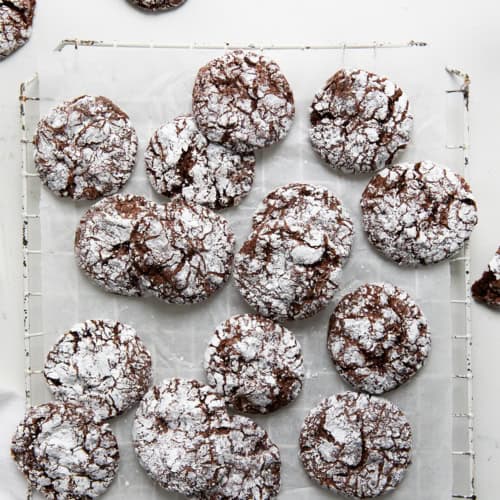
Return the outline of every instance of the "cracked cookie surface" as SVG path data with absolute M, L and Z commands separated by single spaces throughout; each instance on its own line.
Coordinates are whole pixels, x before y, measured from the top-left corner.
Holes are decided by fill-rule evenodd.
M 413 119 L 410 113 L 408 100 L 403 91 L 388 79 L 363 70 L 349 70 L 341 69 L 328 80 L 325 86 L 315 97 L 310 110 L 310 118 L 311 124 L 310 137 L 313 148 L 326 162 L 334 168 L 347 173 L 371 172 L 379 170 L 391 163 L 396 153 L 409 143 Z
M 462 248 L 477 223 L 477 205 L 469 186 L 463 177 L 447 168 L 428 161 L 413 164 L 399 164 L 383 170 L 374 176 L 362 194 L 361 205 L 364 228 L 371 244 L 387 257 L 402 265 L 432 264 L 446 259 Z
M 125 185 L 135 164 L 138 142 L 137 136 L 128 116 L 117 106 L 105 97 L 82 96 L 55 107 L 39 122 L 34 139 L 34 159 L 37 170 L 44 185 L 59 196 L 76 199 L 93 200 L 102 196 L 114 194 Z
M 183 4 L 187 0 L 128 0 L 133 4 L 143 9 L 152 11 L 156 11 L 161 10 L 159 11 L 169 10 L 177 7 Z
M 472 294 L 475 300 L 477 300 L 491 306 L 500 306 L 500 246 L 495 255 L 488 265 L 488 269 L 483 274 L 481 278 L 472 285 Z
M 94 204 L 84 215 L 77 228 L 75 238 L 75 253 L 78 265 L 91 280 L 109 292 L 129 296 L 140 296 L 143 292 L 139 285 L 139 277 L 135 266 L 130 243 L 131 236 L 135 227 L 143 217 L 157 212 L 157 205 L 140 196 L 126 194 L 110 196 Z
M 239 50 L 234 50 L 216 58 L 199 70 L 193 90 L 193 114 L 200 130 L 210 141 L 220 143 L 232 150 L 243 153 L 270 146 L 284 138 L 291 127 L 295 112 L 294 100 L 290 85 L 275 62 L 255 52 Z
M 133 328 L 120 322 L 107 320 L 90 320 L 75 325 L 61 337 L 48 354 L 44 369 L 44 377 L 57 400 L 83 405 L 92 408 L 98 421 L 107 420 L 124 412 L 139 401 L 148 389 L 152 379 L 151 356 Z
M 133 440 L 134 448 L 140 463 L 150 477 L 165 489 L 181 493 L 188 496 L 197 496 L 212 486 L 214 479 L 210 473 L 213 463 L 209 439 L 211 426 L 214 420 L 227 418 L 224 400 L 210 388 L 196 381 L 175 378 L 166 380 L 155 386 L 145 395 L 138 408 L 133 425 Z
M 28 40 L 31 35 L 34 13 L 35 12 L 36 0 L 0 0 L 0 61 L 24 45 Z
M 205 300 L 219 289 L 227 280 L 231 271 L 233 260 L 235 239 L 226 219 L 207 208 L 194 204 L 190 204 L 179 197 L 168 203 L 159 207 L 158 213 L 143 218 L 135 228 L 132 237 L 132 247 L 137 268 L 140 272 L 140 281 L 142 289 L 168 303 L 196 303 Z
M 385 283 L 363 285 L 341 299 L 330 319 L 328 335 L 328 349 L 340 376 L 358 390 L 374 394 L 380 394 L 393 389 L 409 380 L 423 365 L 430 351 L 431 339 L 427 322 L 420 308 L 405 291 L 393 285 Z
M 277 497 L 281 486 L 281 462 L 279 449 L 270 439 L 267 432 L 250 419 L 239 415 L 229 416 L 225 418 L 215 422 L 211 429 L 209 441 L 212 452 L 213 464 L 210 473 L 213 478 L 212 486 L 197 498 L 205 500 L 229 500 L 252 499 L 270 500 Z
M 44 494 L 46 498 L 53 500 L 77 500 L 94 498 L 101 495 L 107 490 L 114 478 L 118 468 L 119 452 L 116 440 L 108 424 L 100 424 L 93 420 L 95 416 L 91 409 L 70 403 L 55 402 L 32 407 L 28 411 L 13 437 L 11 449 L 12 456 L 32 487 Z
M 308 318 L 321 310 L 332 298 L 337 288 L 342 268 L 351 250 L 353 229 L 351 220 L 339 201 L 324 188 L 299 184 L 280 187 L 266 198 L 254 218 L 254 229 L 236 256 L 234 276 L 237 287 L 244 298 L 261 315 L 279 320 Z M 308 196 L 307 192 L 316 194 Z
M 145 154 L 146 171 L 153 188 L 159 193 L 167 196 L 182 195 L 187 201 L 200 204 L 213 209 L 220 209 L 238 205 L 241 200 L 251 189 L 254 177 L 255 157 L 253 153 L 242 154 L 236 153 L 218 144 L 209 141 L 200 133 L 193 116 L 180 116 L 159 128 L 151 139 Z
M 267 413 L 278 409 L 288 404 L 296 398 L 301 391 L 304 377 L 304 369 L 301 347 L 294 335 L 284 327 L 266 318 L 250 314 L 232 316 L 218 327 L 205 353 L 205 366 L 208 382 L 219 394 L 223 395 L 228 403 L 237 410 L 249 413 Z
M 377 397 L 351 392 L 345 392 L 325 399 L 309 413 L 305 420 L 301 431 L 299 443 L 302 463 L 309 476 L 324 487 L 351 498 L 373 498 L 395 489 L 403 479 L 406 471 L 411 462 L 412 434 L 411 427 L 404 413 L 389 401 Z

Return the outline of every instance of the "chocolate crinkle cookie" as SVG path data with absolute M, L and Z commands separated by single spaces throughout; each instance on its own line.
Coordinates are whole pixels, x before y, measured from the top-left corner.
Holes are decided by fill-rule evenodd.
M 295 113 L 294 98 L 288 82 L 277 63 L 258 53 L 240 50 L 235 50 L 213 60 L 199 70 L 193 90 L 193 113 L 201 132 L 211 141 L 220 143 L 232 150 L 243 153 L 270 146 L 284 138 L 290 129 Z
M 204 499 L 275 498 L 280 486 L 280 461 L 279 450 L 269 439 L 265 432 L 248 418 L 231 416 L 227 413 L 223 399 L 210 388 L 196 381 L 173 378 L 165 381 L 151 389 L 141 402 L 134 421 L 133 434 L 134 447 L 140 463 L 150 477 L 165 489 L 195 498 Z
M 414 164 L 400 164 L 383 170 L 373 177 L 362 194 L 361 204 L 364 227 L 370 242 L 387 257 L 402 265 L 433 264 L 448 258 L 460 249 L 468 239 L 478 219 L 476 202 L 468 184 L 462 177 L 449 169 L 429 161 L 425 161 Z
M 43 183 L 53 192 L 59 196 L 87 200 L 94 200 L 102 196 L 113 194 L 120 190 L 128 180 L 135 163 L 138 144 L 137 136 L 128 116 L 110 100 L 104 97 L 82 96 L 55 107 L 39 122 L 34 139 L 34 158 L 36 167 Z
M 139 296 L 143 294 L 131 249 L 131 236 L 136 225 L 146 216 L 155 214 L 158 208 L 153 202 L 148 201 L 141 196 L 126 194 L 117 194 L 101 200 L 91 207 L 83 216 L 76 231 L 75 242 L 75 253 L 78 265 L 91 280 L 109 292 L 129 296 Z
M 301 347 L 294 335 L 287 329 L 268 319 L 255 315 L 245 314 L 232 317 L 218 327 L 205 353 L 205 367 L 209 384 L 236 410 L 249 413 L 268 413 L 287 405 L 297 397 L 301 391 L 304 377 L 304 368 Z
M 430 351 L 431 339 L 427 322 L 420 308 L 405 291 L 391 284 L 365 284 L 341 299 L 330 319 L 328 335 L 328 348 L 339 374 L 345 380 L 358 390 L 374 394 L 380 394 L 393 389 L 406 382 L 422 367 Z
M 408 110 L 409 106 L 408 100 L 403 91 L 388 79 L 363 70 L 348 71 L 343 69 L 333 75 L 322 90 L 316 95 L 312 104 L 310 118 L 311 124 L 310 137 L 313 148 L 329 165 L 338 170 L 348 173 L 356 173 L 377 171 L 391 163 L 396 153 L 409 143 L 413 119 Z
M 303 424 L 299 442 L 301 462 L 309 476 L 323 487 L 350 498 L 366 499 L 376 497 L 394 490 L 404 478 L 405 473 L 411 462 L 412 434 L 411 427 L 404 413 L 389 401 L 377 397 L 351 392 L 345 392 L 325 399 L 309 413 Z
M 292 184 L 278 189 L 267 196 L 255 215 L 253 231 L 235 257 L 235 279 L 237 287 L 245 300 L 263 316 L 279 320 L 307 318 L 317 313 L 331 300 L 337 288 L 342 268 L 350 252 L 353 235 L 353 226 L 349 216 L 338 199 L 326 189 L 318 186 Z
M 0 0 L 0 61 L 24 45 L 28 40 L 32 31 L 32 26 L 36 3 L 36 0 Z
M 133 4 L 143 9 L 151 11 L 163 11 L 173 9 L 183 4 L 187 0 L 128 0 Z
M 152 186 L 158 193 L 168 196 L 181 195 L 188 201 L 200 204 L 213 209 L 221 209 L 238 205 L 242 198 L 247 195 L 253 184 L 255 164 L 255 153 L 240 154 L 232 151 L 219 144 L 208 141 L 200 132 L 192 116 L 180 116 L 159 128 L 154 134 L 145 153 L 146 170 Z
M 53 500 L 75 500 L 96 498 L 106 492 L 117 472 L 119 459 L 119 452 L 116 439 L 108 425 L 95 422 L 93 411 L 88 408 L 70 403 L 55 402 L 31 407 L 18 427 L 12 441 L 11 454 L 32 487 L 40 492 L 47 498 Z
M 150 294 L 168 303 L 197 303 L 205 300 L 223 285 L 229 277 L 233 262 L 235 239 L 226 219 L 207 208 L 186 202 L 181 198 L 177 198 L 167 204 L 159 207 L 158 214 L 144 217 L 135 228 L 131 244 L 134 255 L 136 267 L 139 271 L 141 288 Z
M 472 285 L 472 294 L 475 300 L 482 302 L 490 306 L 500 306 L 500 246 L 495 255 L 488 265 L 488 269 L 483 274 L 481 278 Z
M 91 280 L 108 291 L 116 294 L 134 296 L 154 296 L 168 303 L 195 303 L 205 300 L 227 281 L 232 267 L 234 250 L 234 236 L 226 219 L 206 208 L 195 204 L 191 205 L 179 197 L 164 205 L 155 203 L 135 195 L 114 195 L 98 202 L 84 215 L 77 229 L 75 241 L 75 252 L 79 266 Z
M 139 401 L 148 389 L 152 379 L 151 356 L 133 328 L 117 321 L 101 320 L 90 320 L 75 325 L 61 337 L 48 354 L 44 369 L 44 377 L 57 400 L 82 404 L 91 408 L 94 412 L 97 420 L 106 420 L 123 413 Z

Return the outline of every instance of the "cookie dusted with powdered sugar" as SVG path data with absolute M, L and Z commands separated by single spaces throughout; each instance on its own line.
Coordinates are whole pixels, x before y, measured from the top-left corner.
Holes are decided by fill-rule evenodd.
M 130 296 L 139 296 L 143 294 L 140 284 L 131 249 L 131 238 L 134 228 L 146 215 L 153 216 L 158 209 L 156 204 L 148 201 L 141 196 L 125 194 L 127 195 L 115 195 L 104 199 L 98 202 L 89 209 L 82 218 L 76 231 L 75 242 L 75 253 L 78 265 L 87 276 L 98 285 L 112 293 Z
M 200 70 L 196 78 L 193 93 L 193 113 L 201 132 L 211 141 L 220 143 L 232 150 L 243 153 L 267 147 L 283 139 L 291 127 L 295 113 L 294 99 L 289 83 L 279 68 L 278 64 L 262 55 L 251 51 L 235 50 L 226 53 L 210 62 Z
M 94 419 L 94 414 L 91 409 L 70 403 L 55 402 L 31 407 L 18 427 L 12 441 L 11 454 L 32 487 L 40 492 L 47 498 L 53 500 L 91 499 L 99 496 L 106 492 L 117 472 L 119 459 L 119 452 L 116 439 L 108 425 L 97 423 Z
M 332 76 L 321 91 L 316 95 L 312 104 L 310 118 L 311 124 L 310 137 L 313 148 L 326 162 L 334 168 L 347 173 L 374 172 L 390 164 L 397 152 L 409 143 L 413 119 L 409 111 L 408 99 L 402 90 L 388 79 L 363 70 L 348 70 L 342 69 Z
M 188 496 L 199 496 L 213 486 L 214 480 L 212 472 L 213 460 L 210 438 L 210 431 L 214 421 L 228 419 L 224 400 L 210 388 L 196 381 L 175 378 L 166 380 L 155 386 L 145 395 L 138 408 L 133 425 L 133 440 L 134 448 L 140 463 L 150 477 L 165 489 L 181 493 Z
M 308 475 L 322 486 L 346 497 L 363 499 L 376 497 L 394 490 L 404 478 L 405 473 L 411 462 L 412 434 L 411 427 L 404 413 L 389 401 L 377 397 L 351 392 L 345 392 L 325 399 L 309 413 L 304 422 L 299 441 L 301 461 Z
M 104 320 L 89 320 L 75 325 L 61 337 L 48 354 L 44 369 L 44 376 L 55 398 L 61 401 L 83 404 L 93 410 L 97 420 L 106 420 L 123 413 L 139 401 L 148 389 L 152 379 L 151 356 L 133 328 L 116 321 Z
M 295 337 L 289 330 L 270 320 L 257 315 L 245 314 L 232 317 L 218 327 L 205 353 L 205 366 L 208 382 L 219 394 L 223 395 L 228 403 L 237 410 L 250 413 L 267 413 L 278 409 L 288 404 L 296 398 L 301 391 L 304 377 L 303 357 L 300 345 Z
M 94 200 L 102 196 L 114 194 L 125 185 L 135 164 L 138 142 L 137 136 L 128 116 L 110 100 L 104 97 L 82 96 L 55 107 L 39 122 L 34 139 L 34 158 L 36 167 L 42 181 L 50 190 L 59 196 L 77 199 Z
M 25 44 L 31 36 L 34 13 L 35 12 L 36 0 L 0 0 L 0 61 L 5 58 Z
M 187 0 L 128 0 L 133 4 L 143 9 L 151 11 L 164 11 L 173 9 L 183 4 Z
M 212 486 L 197 498 L 207 500 L 228 500 L 255 499 L 270 500 L 277 497 L 280 489 L 281 481 L 280 473 L 281 469 L 281 462 L 279 449 L 270 439 L 266 431 L 251 420 L 245 417 L 228 415 L 224 419 L 214 422 L 209 438 L 213 463 L 209 475 L 213 477 Z
M 179 197 L 168 203 L 158 207 L 158 213 L 143 218 L 134 229 L 131 246 L 134 256 L 135 263 L 140 275 L 140 288 L 168 303 L 196 303 L 205 300 L 219 289 L 227 280 L 232 269 L 235 239 L 226 219 L 207 208 L 194 204 L 190 204 Z
M 254 216 L 254 230 L 235 257 L 235 279 L 237 287 L 244 298 L 261 315 L 278 320 L 307 318 L 317 313 L 331 300 L 337 288 L 342 268 L 350 252 L 353 233 L 352 222 L 338 199 L 322 187 L 300 184 L 291 184 L 278 189 L 268 195 Z
M 488 265 L 488 269 L 483 273 L 482 277 L 473 284 L 472 289 L 472 294 L 475 300 L 479 301 L 491 306 L 500 306 L 500 246 L 495 255 Z
M 446 259 L 462 248 L 477 223 L 477 205 L 469 186 L 463 177 L 444 167 L 429 161 L 424 161 L 414 164 L 400 164 L 383 170 L 373 177 L 362 194 L 361 205 L 364 228 L 371 244 L 387 257 L 402 265 L 432 264 Z
M 328 348 L 340 376 L 358 390 L 374 394 L 379 394 L 394 389 L 414 376 L 423 365 L 430 351 L 431 339 L 427 322 L 420 308 L 405 291 L 391 284 L 382 283 L 363 285 L 341 299 L 330 319 L 328 335 Z
M 158 193 L 168 196 L 180 195 L 188 201 L 206 206 L 213 209 L 221 209 L 238 205 L 242 198 L 247 195 L 253 184 L 255 164 L 255 157 L 253 153 L 242 154 L 236 153 L 218 144 L 209 141 L 200 133 L 193 116 L 180 116 L 159 128 L 154 134 L 145 153 L 146 172 L 153 187 Z

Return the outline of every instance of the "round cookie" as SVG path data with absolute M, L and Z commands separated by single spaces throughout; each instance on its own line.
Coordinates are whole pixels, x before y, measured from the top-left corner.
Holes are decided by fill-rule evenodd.
M 472 295 L 475 300 L 482 302 L 490 306 L 500 306 L 500 246 L 495 255 L 488 265 L 488 269 L 484 272 L 481 278 L 472 284 Z
M 210 500 L 273 499 L 278 496 L 281 480 L 280 476 L 281 464 L 279 448 L 270 439 L 265 431 L 251 420 L 245 417 L 236 415 L 227 417 L 222 421 L 218 421 L 212 429 L 210 436 L 210 445 L 212 449 L 213 464 L 211 474 L 215 479 L 212 486 L 203 494 L 199 498 Z
M 125 194 L 110 196 L 94 204 L 83 216 L 76 231 L 75 240 L 75 253 L 78 265 L 90 279 L 109 292 L 129 296 L 138 296 L 142 295 L 137 272 L 135 266 L 130 243 L 133 230 L 143 217 L 154 214 L 158 209 L 155 204 L 146 200 L 141 196 Z
M 390 164 L 398 151 L 406 146 L 410 139 L 413 119 L 410 113 L 408 100 L 403 91 L 388 79 L 363 70 L 350 70 L 341 69 L 328 80 L 325 86 L 315 97 L 310 110 L 310 118 L 311 124 L 310 137 L 313 148 L 330 166 L 343 172 L 350 173 L 371 172 L 376 171 Z
M 210 443 L 210 430 L 214 421 L 227 418 L 224 400 L 210 388 L 196 381 L 173 378 L 153 387 L 144 397 L 137 410 L 133 426 L 133 440 L 134 448 L 140 463 L 150 477 L 165 489 L 181 493 L 187 496 L 199 496 L 213 485 L 213 464 L 212 447 Z
M 183 4 L 187 0 L 128 0 L 133 4 L 143 9 L 151 11 L 159 11 L 157 10 L 163 11 L 173 9 Z
M 34 161 L 42 182 L 58 196 L 76 199 L 94 200 L 102 196 L 114 194 L 125 185 L 135 164 L 138 142 L 137 136 L 128 116 L 110 100 L 102 96 L 94 97 L 85 95 L 59 105 L 54 108 L 39 122 L 34 139 Z
M 338 199 L 322 187 L 300 184 L 291 184 L 278 189 L 268 195 L 254 216 L 254 230 L 235 257 L 235 281 L 240 292 L 248 303 L 264 316 L 279 320 L 307 318 L 317 313 L 332 299 L 337 288 L 341 270 L 349 254 L 352 243 L 353 229 L 352 222 Z
M 294 98 L 288 82 L 275 62 L 258 53 L 236 49 L 216 58 L 200 69 L 195 81 L 193 92 L 193 113 L 201 132 L 208 140 L 222 144 L 230 149 L 242 153 L 268 147 L 284 138 L 290 129 L 295 113 Z
M 377 397 L 351 392 L 345 392 L 325 399 L 309 413 L 304 422 L 299 441 L 301 461 L 308 475 L 322 486 L 339 494 L 352 498 L 372 498 L 393 491 L 404 478 L 405 473 L 411 462 L 412 434 L 410 425 L 404 413 L 389 401 Z
M 140 272 L 140 280 L 142 289 L 168 303 L 197 303 L 205 300 L 221 287 L 227 280 L 231 271 L 233 260 L 235 239 L 226 219 L 207 208 L 194 204 L 190 204 L 181 198 L 177 198 L 167 204 L 160 206 L 157 214 L 142 218 L 135 228 L 132 237 L 132 249 L 134 253 L 136 265 Z
M 255 157 L 253 153 L 241 154 L 233 152 L 219 144 L 209 142 L 200 132 L 192 116 L 181 116 L 157 129 L 150 141 L 145 156 L 146 172 L 153 187 L 158 193 L 168 196 L 181 195 L 189 202 L 197 203 L 213 209 L 220 209 L 238 205 L 241 200 L 251 189 L 254 177 Z
M 420 308 L 405 291 L 391 284 L 365 284 L 341 299 L 330 319 L 328 335 L 328 348 L 339 374 L 345 380 L 358 390 L 374 394 L 380 394 L 398 387 L 412 377 L 423 365 L 430 351 L 431 339 L 427 322 Z
M 48 354 L 44 369 L 44 376 L 55 398 L 62 401 L 85 405 L 93 410 L 97 421 L 106 420 L 121 414 L 139 401 L 148 389 L 152 379 L 151 356 L 133 328 L 116 321 L 102 320 L 89 320 L 75 325 L 61 337 Z
M 12 441 L 11 454 L 32 487 L 40 492 L 48 499 L 54 500 L 94 498 L 104 493 L 112 482 L 117 472 L 119 459 L 119 452 L 116 439 L 108 425 L 97 423 L 94 419 L 94 414 L 91 409 L 70 403 L 55 402 L 32 407 L 27 412 L 23 420 L 18 427 Z
M 290 331 L 268 319 L 255 315 L 245 314 L 232 317 L 218 327 L 205 353 L 205 366 L 208 382 L 219 394 L 223 395 L 228 403 L 238 411 L 250 413 L 267 413 L 283 407 L 295 399 L 301 391 L 304 377 L 303 357 L 300 345 L 294 336 Z
M 0 1 L 0 61 L 24 45 L 28 40 L 31 35 L 34 13 L 36 4 L 36 0 L 11 0 L 9 1 Z
M 433 264 L 448 258 L 461 248 L 469 237 L 477 221 L 477 206 L 469 186 L 463 178 L 449 169 L 429 161 L 425 161 L 414 164 L 403 163 L 383 170 L 373 177 L 363 192 L 361 204 L 364 228 L 371 244 L 387 257 L 402 265 Z

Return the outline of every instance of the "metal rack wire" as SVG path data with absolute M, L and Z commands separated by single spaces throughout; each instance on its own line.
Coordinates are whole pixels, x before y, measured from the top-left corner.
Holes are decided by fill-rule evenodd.
M 32 256 L 41 256 L 41 246 L 33 243 L 40 240 L 40 218 L 39 201 L 29 186 L 29 182 L 36 182 L 36 189 L 40 192 L 40 186 L 31 159 L 31 134 L 27 125 L 27 115 L 39 101 L 38 90 L 38 75 L 20 85 L 21 169 L 22 175 L 23 267 L 24 334 L 25 368 L 25 387 L 26 405 L 30 406 L 33 402 L 32 392 L 33 378 L 41 375 L 41 370 L 33 370 L 33 342 L 44 335 L 44 331 L 37 331 L 33 326 L 33 309 L 34 301 L 42 301 L 42 289 L 33 289 L 32 282 L 33 275 L 41 273 L 41 269 L 32 262 Z M 450 266 L 460 266 L 463 273 L 459 298 L 453 298 L 451 302 L 456 308 L 462 308 L 463 320 L 461 325 L 453 325 L 454 331 L 451 341 L 463 357 L 464 370 L 458 371 L 452 375 L 452 383 L 459 384 L 459 391 L 466 402 L 465 407 L 453 400 L 453 425 L 465 445 L 452 450 L 454 484 L 451 498 L 476 500 L 473 395 L 471 298 L 470 253 L 468 242 L 461 253 L 450 261 Z M 160 49 L 224 49 L 247 48 L 259 50 L 324 50 L 417 48 L 428 46 L 425 42 L 412 41 L 399 43 L 387 42 L 359 43 L 338 43 L 327 45 L 289 45 L 255 44 L 246 45 L 228 44 L 213 45 L 207 44 L 164 44 L 66 39 L 57 44 L 56 50 L 61 51 L 68 47 L 78 49 L 82 47 L 101 47 Z M 463 151 L 463 175 L 467 179 L 470 168 L 469 154 L 470 144 L 469 100 L 470 92 L 470 80 L 467 74 L 455 69 L 446 68 L 449 74 L 458 82 L 458 86 L 445 91 L 450 95 L 456 95 L 460 98 L 464 116 L 463 141 L 457 145 L 446 145 L 446 149 L 455 149 Z M 33 491 L 29 488 L 26 499 L 33 499 Z

